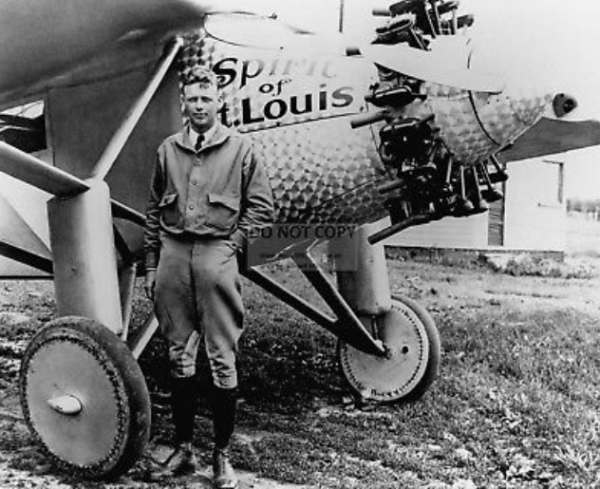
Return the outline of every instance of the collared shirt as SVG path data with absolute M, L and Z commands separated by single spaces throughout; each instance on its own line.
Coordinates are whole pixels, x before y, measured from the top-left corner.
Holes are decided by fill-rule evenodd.
M 157 149 L 157 159 L 152 178 L 144 235 L 144 247 L 146 255 L 146 267 L 151 269 L 157 266 L 161 231 L 182 239 L 211 238 L 229 238 L 239 247 L 243 247 L 249 235 L 271 224 L 273 220 L 273 198 L 267 174 L 262 163 L 257 157 L 248 138 L 217 123 L 200 150 L 196 151 L 194 135 L 187 128 L 167 138 Z
M 191 124 L 187 124 L 187 129 L 191 143 L 193 148 L 197 148 L 197 142 L 200 135 L 192 126 Z M 203 145 L 212 138 L 214 134 L 217 129 L 217 124 L 215 124 L 202 134 L 203 138 Z

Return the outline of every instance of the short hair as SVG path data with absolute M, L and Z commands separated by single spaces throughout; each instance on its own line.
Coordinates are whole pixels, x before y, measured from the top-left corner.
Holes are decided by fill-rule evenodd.
M 183 87 L 194 84 L 198 83 L 203 86 L 209 86 L 213 85 L 217 88 L 219 88 L 218 81 L 216 76 L 214 72 L 208 68 L 203 66 L 198 66 L 183 74 L 181 82 Z

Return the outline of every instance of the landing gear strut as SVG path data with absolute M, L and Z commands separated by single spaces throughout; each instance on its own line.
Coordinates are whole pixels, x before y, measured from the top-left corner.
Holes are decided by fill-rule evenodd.
M 382 402 L 409 401 L 415 400 L 422 396 L 437 376 L 440 358 L 440 338 L 433 319 L 425 309 L 413 300 L 402 297 L 391 297 L 384 249 L 382 244 L 369 245 L 368 238 L 377 228 L 377 224 L 367 224 L 358 229 L 351 243 L 346 240 L 331 245 L 330 249 L 337 253 L 336 266 L 344 265 L 344 250 L 353 249 L 356 260 L 350 270 L 338 270 L 337 274 L 340 291 L 370 334 L 384 345 L 386 352 L 384 356 L 371 355 L 340 339 L 338 343 L 338 355 L 342 371 L 351 388 L 361 397 Z
M 143 215 L 121 204 L 111 202 L 110 190 L 104 179 L 110 172 L 181 48 L 184 40 L 177 38 L 167 45 L 154 71 L 118 126 L 85 181 L 7 145 L 0 145 L 0 152 L 10 160 L 9 173 L 55 195 L 48 203 L 48 220 L 53 261 L 42 265 L 53 274 L 58 318 L 40 331 L 29 344 L 22 360 L 20 375 L 20 399 L 26 422 L 37 440 L 57 464 L 84 477 L 104 478 L 117 476 L 127 470 L 143 452 L 149 438 L 150 424 L 150 401 L 144 378 L 134 356 L 125 343 L 136 267 L 127 257 L 130 253 L 125 242 L 114 227 L 112 210 L 121 216 L 143 225 Z M 135 353 L 138 357 L 149 336 L 145 334 L 135 342 Z M 118 274 L 117 247 L 124 265 Z
M 335 314 L 335 319 L 322 312 L 260 271 L 250 268 L 243 272 L 245 276 L 338 337 L 338 355 L 342 370 L 351 388 L 364 398 L 384 402 L 416 400 L 424 394 L 438 374 L 440 358 L 440 338 L 433 319 L 423 307 L 408 298 L 391 296 L 384 249 L 382 244 L 370 245 L 367 237 L 375 232 L 377 225 L 365 225 L 355 231 L 355 236 L 330 242 L 330 251 L 335 259 L 338 285 L 337 290 L 307 250 L 290 256 Z

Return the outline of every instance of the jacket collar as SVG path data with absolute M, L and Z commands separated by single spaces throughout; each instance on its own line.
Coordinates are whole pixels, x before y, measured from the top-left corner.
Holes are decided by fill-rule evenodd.
M 202 151 L 213 146 L 218 146 L 224 143 L 229 137 L 231 133 L 231 129 L 230 129 L 219 122 L 215 122 L 214 130 L 202 148 Z M 185 150 L 196 153 L 195 147 L 195 143 L 190 136 L 190 132 L 187 125 L 175 135 L 175 143 Z

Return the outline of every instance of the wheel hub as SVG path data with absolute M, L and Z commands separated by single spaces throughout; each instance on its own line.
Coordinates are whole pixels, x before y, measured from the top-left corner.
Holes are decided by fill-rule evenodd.
M 125 424 L 128 413 L 119 395 L 119 384 L 113 372 L 107 371 L 103 361 L 76 339 L 62 336 L 47 342 L 32 355 L 27 380 L 27 395 L 29 407 L 29 417 L 34 428 L 51 452 L 61 459 L 82 467 L 99 464 L 110 454 L 114 447 L 119 445 L 124 434 Z M 80 406 L 79 412 L 63 412 L 75 409 Z
M 66 415 L 75 415 L 80 413 L 82 409 L 82 404 L 80 400 L 74 396 L 70 395 L 63 395 L 56 397 L 52 398 L 47 401 L 48 405 L 57 412 Z
M 383 358 L 367 354 L 345 343 L 340 343 L 340 360 L 343 371 L 350 384 L 362 397 L 379 401 L 395 401 L 409 394 L 421 380 L 427 367 L 429 356 L 429 342 L 427 332 L 416 314 L 408 307 L 401 304 L 388 312 L 383 317 L 376 319 L 375 327 L 378 335 L 386 347 L 386 354 Z M 372 322 L 372 318 L 363 318 L 366 327 Z

